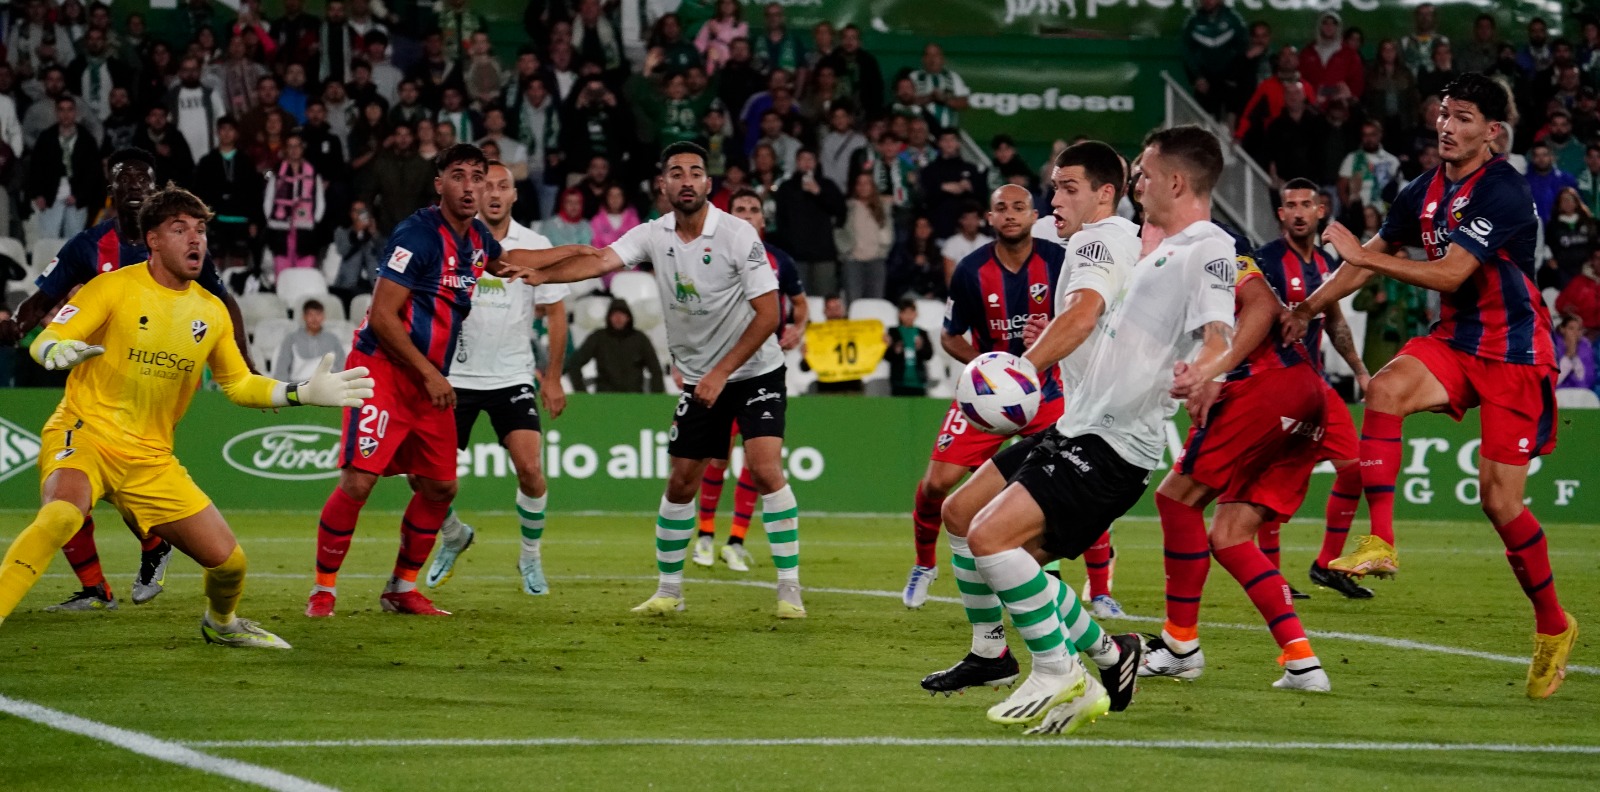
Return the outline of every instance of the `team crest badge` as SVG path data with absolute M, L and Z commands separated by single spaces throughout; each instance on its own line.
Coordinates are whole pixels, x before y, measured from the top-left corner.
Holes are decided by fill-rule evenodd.
M 1048 290 L 1048 285 L 1043 283 L 1035 283 L 1030 286 L 1030 298 L 1037 304 L 1042 304 L 1046 298 Z
M 378 440 L 370 437 L 360 437 L 358 440 L 358 449 L 363 458 L 368 458 L 376 451 L 378 444 Z
M 198 320 L 194 320 L 191 324 L 191 333 L 196 343 L 201 342 L 207 333 L 208 326 L 204 321 Z
M 1469 199 L 1465 196 L 1459 196 L 1451 203 L 1451 213 L 1454 219 L 1458 221 L 1461 219 L 1462 211 L 1466 206 Z
M 937 447 L 940 452 L 948 450 L 955 439 L 953 435 L 948 433 L 944 433 L 939 436 L 937 440 Z

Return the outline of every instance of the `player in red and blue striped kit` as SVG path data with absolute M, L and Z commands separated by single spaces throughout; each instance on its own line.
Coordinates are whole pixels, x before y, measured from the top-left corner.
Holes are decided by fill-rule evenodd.
M 1530 461 L 1553 450 L 1556 438 L 1555 367 L 1550 317 L 1534 281 L 1534 257 L 1538 222 L 1527 183 L 1489 144 L 1508 121 L 1509 96 L 1499 84 L 1482 75 L 1466 73 L 1447 86 L 1438 121 L 1440 165 L 1402 189 L 1377 236 L 1363 247 L 1350 231 L 1335 222 L 1324 235 L 1348 264 L 1284 320 L 1288 336 L 1299 337 L 1309 318 L 1378 275 L 1441 292 L 1442 316 L 1429 335 L 1411 340 L 1371 381 L 1360 442 L 1361 474 L 1372 517 L 1373 535 L 1364 538 L 1356 553 L 1333 562 L 1332 567 L 1356 574 L 1391 574 L 1399 568 L 1393 544 L 1392 503 L 1402 451 L 1400 427 L 1403 416 L 1422 411 L 1444 412 L 1459 420 L 1469 408 L 1481 407 L 1480 490 L 1482 507 L 1504 542 L 1511 567 L 1535 609 L 1535 654 L 1527 676 L 1527 695 L 1545 699 L 1560 686 L 1577 631 L 1576 620 L 1562 609 L 1555 590 L 1543 529 L 1523 502 Z M 1426 263 L 1391 256 L 1400 247 L 1417 245 L 1427 250 Z
M 38 290 L 17 307 L 15 322 L 0 322 L 0 344 L 13 342 L 36 326 L 77 287 L 102 274 L 147 261 L 151 256 L 138 227 L 138 210 L 154 191 L 154 157 L 140 148 L 124 148 L 113 154 L 108 163 L 112 200 L 118 215 L 77 233 L 65 243 L 51 263 L 35 281 Z M 115 598 L 101 568 L 94 536 L 95 523 L 91 515 L 62 550 L 83 588 L 66 601 L 48 609 L 69 611 L 115 608 Z M 141 566 L 131 589 L 135 605 L 150 601 L 164 590 L 164 575 L 172 547 L 153 532 L 141 540 Z M 247 365 L 251 365 L 243 318 L 237 303 L 224 285 L 208 251 L 197 284 L 222 300 L 232 318 L 235 342 Z
M 334 614 L 337 576 L 349 547 L 360 512 L 379 476 L 409 474 L 415 492 L 401 520 L 401 548 L 392 577 L 379 600 L 384 611 L 425 615 L 449 615 L 415 590 L 415 579 L 431 552 L 456 491 L 456 453 L 455 394 L 446 377 L 479 276 L 487 270 L 500 277 L 517 278 L 542 260 L 543 251 L 504 251 L 477 214 L 476 198 L 482 194 L 488 162 L 477 147 L 461 143 L 440 153 L 435 163 L 440 205 L 420 210 L 395 227 L 378 271 L 371 308 L 356 333 L 347 366 L 366 366 L 376 382 L 375 393 L 360 409 L 346 410 L 341 447 L 341 478 L 320 514 L 316 555 L 316 581 L 305 614 L 322 618 Z
M 958 363 L 965 364 L 983 352 L 1004 351 L 1020 356 L 1028 349 L 1023 334 L 1030 320 L 1050 321 L 1055 316 L 1055 295 L 1066 255 L 1060 244 L 1030 236 L 1036 216 L 1030 206 L 1017 209 L 997 190 L 989 217 L 999 239 L 963 257 L 952 273 L 941 344 Z M 928 468 L 916 491 L 913 514 L 916 557 L 902 600 L 907 607 L 920 607 L 926 599 L 929 584 L 937 575 L 936 547 L 942 522 L 941 512 L 946 498 L 968 473 L 977 470 L 1001 448 L 1006 438 L 969 425 L 966 416 L 952 403 L 939 430 Z M 1061 416 L 1064 406 L 1059 366 L 1040 373 L 1043 399 L 1034 420 L 1019 433 L 1028 436 L 1051 427 Z

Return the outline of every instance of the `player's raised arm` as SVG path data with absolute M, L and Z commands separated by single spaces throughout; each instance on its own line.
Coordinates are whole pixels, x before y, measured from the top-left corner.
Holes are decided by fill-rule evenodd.
M 1358 291 L 1376 276 L 1376 271 L 1359 266 L 1339 267 L 1323 284 L 1295 309 L 1281 315 L 1280 323 L 1283 339 L 1290 343 L 1301 340 L 1305 335 L 1311 319 L 1326 312 L 1329 305 L 1335 305 L 1346 296 Z M 1401 245 L 1389 241 L 1381 234 L 1376 235 L 1364 245 L 1357 244 L 1353 234 L 1341 224 L 1336 221 L 1329 225 L 1324 238 L 1334 242 L 1336 249 L 1346 262 L 1350 261 L 1348 251 L 1360 251 L 1362 255 L 1371 255 L 1405 262 L 1391 255 L 1400 249 Z M 1341 242 L 1332 239 L 1336 229 L 1349 237 Z
M 539 250 L 525 249 L 504 250 L 498 258 L 487 263 L 486 269 L 491 275 L 511 279 L 518 278 L 519 274 L 533 270 L 549 270 L 562 264 L 572 258 L 595 254 L 600 252 L 588 245 L 566 245 Z M 547 276 L 539 282 L 566 282 L 552 280 Z
M 214 376 L 226 397 L 238 406 L 260 408 L 310 405 L 341 408 L 356 408 L 373 395 L 374 383 L 363 366 L 340 372 L 332 372 L 333 353 L 325 355 L 309 379 L 293 383 L 276 380 L 253 372 L 235 345 L 224 340 L 215 344 L 208 358 Z

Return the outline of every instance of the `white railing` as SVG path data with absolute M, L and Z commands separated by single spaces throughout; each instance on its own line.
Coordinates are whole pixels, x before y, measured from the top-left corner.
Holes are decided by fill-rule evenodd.
M 1165 127 L 1187 124 L 1200 125 L 1213 131 L 1222 143 L 1225 165 L 1223 173 L 1213 193 L 1213 204 L 1255 244 L 1260 244 L 1278 235 L 1279 225 L 1271 199 L 1271 182 L 1268 176 L 1233 139 L 1232 132 L 1200 107 L 1184 86 L 1169 73 L 1162 72 L 1165 88 Z

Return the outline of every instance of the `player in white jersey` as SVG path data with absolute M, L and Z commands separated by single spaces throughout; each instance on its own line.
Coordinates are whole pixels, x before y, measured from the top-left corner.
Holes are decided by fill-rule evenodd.
M 661 293 L 670 350 L 685 383 L 669 436 L 671 471 L 656 523 L 657 591 L 634 611 L 660 616 L 684 609 L 683 567 L 696 526 L 696 498 L 707 461 L 727 458 L 732 424 L 738 421 L 747 463 L 762 499 L 764 525 L 777 574 L 778 618 L 804 618 L 798 574 L 798 507 L 781 465 L 786 405 L 784 358 L 775 335 L 780 319 L 777 280 L 757 232 L 749 224 L 709 204 L 705 149 L 691 143 L 674 143 L 663 150 L 661 184 L 674 209 L 670 214 L 636 227 L 603 251 L 583 246 L 557 248 L 556 263 L 534 273 L 540 282 L 569 283 L 650 262 Z
M 1054 317 L 1024 355 L 1040 371 L 1060 362 L 1068 409 L 1081 388 L 1109 306 L 1115 304 L 1140 254 L 1136 227 L 1113 213 L 1126 183 L 1124 163 L 1113 148 L 1093 140 L 1070 146 L 1058 155 L 1052 177 L 1054 217 L 1053 233 L 1066 235 L 1067 258 L 1057 288 Z M 976 568 L 967 537 L 975 515 L 1003 491 L 1027 454 L 1001 451 L 946 500 L 942 512 L 963 604 L 973 629 L 970 653 L 953 667 L 923 678 L 923 689 L 948 694 L 968 687 L 1009 684 L 1019 675 L 1019 665 L 1007 648 L 999 598 L 988 590 Z M 1078 598 L 1069 592 L 1059 604 L 1069 643 L 1095 661 L 1109 694 L 1110 708 L 1121 711 L 1131 702 L 1141 643 L 1137 635 L 1108 636 L 1080 606 Z M 1017 444 L 1029 448 L 1031 437 Z
M 501 444 L 508 450 L 518 482 L 515 505 L 523 541 L 518 566 L 524 592 L 532 596 L 549 593 L 540 558 L 548 492 L 541 465 L 541 423 L 537 402 L 542 400 L 551 418 L 560 416 L 566 400 L 561 381 L 567 335 L 566 286 L 558 284 L 533 286 L 484 273 L 479 278 L 471 312 L 464 322 L 448 380 L 456 392 L 455 412 L 458 450 L 468 448 L 472 429 L 480 412 L 487 414 Z M 511 210 L 518 197 L 509 168 L 492 161 L 485 176 L 484 205 L 479 215 L 504 250 L 543 250 L 552 247 L 548 239 L 511 220 Z M 451 579 L 458 556 L 474 543 L 475 530 L 451 510 L 441 528 L 439 548 L 424 580 L 431 589 Z M 535 391 L 536 362 L 533 350 L 533 328 L 537 312 L 543 312 L 549 323 L 550 356 Z
M 1012 446 L 1000 456 L 1025 455 L 1001 494 L 978 511 L 966 534 L 977 575 L 1009 612 L 1035 659 L 1029 678 L 1007 700 L 989 709 L 988 719 L 1000 723 L 1038 724 L 1031 733 L 1069 732 L 1107 712 L 1111 704 L 1100 682 L 1088 676 L 1069 653 L 1059 605 L 1072 597 L 1060 582 L 1044 574 L 1034 553 L 1042 557 L 1075 556 L 1093 543 L 1142 496 L 1165 448 L 1164 424 L 1181 400 L 1224 371 L 1232 333 L 1235 268 L 1231 238 L 1210 222 L 1210 194 L 1223 166 L 1219 143 L 1209 131 L 1196 125 L 1154 131 L 1146 140 L 1141 185 L 1149 221 L 1167 235 L 1163 244 L 1136 264 L 1110 310 L 1081 381 L 1056 428 Z M 997 468 L 1012 463 L 997 456 Z

